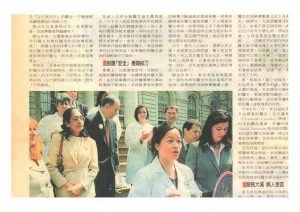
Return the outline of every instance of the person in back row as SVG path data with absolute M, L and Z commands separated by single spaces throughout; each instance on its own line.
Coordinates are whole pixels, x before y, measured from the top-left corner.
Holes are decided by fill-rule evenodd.
M 152 135 L 153 135 L 152 131 L 153 127 L 151 124 L 147 123 L 147 119 L 149 118 L 149 113 L 147 107 L 140 105 L 136 107 L 134 114 L 135 121 L 127 126 L 125 133 L 125 141 L 129 148 L 127 159 L 126 174 L 126 181 L 129 185 L 133 183 L 133 179 L 138 170 L 147 165 L 152 161 L 153 155 L 150 149 L 149 150 L 149 145 L 151 145 Z
M 178 162 L 185 164 L 186 155 L 188 151 L 190 144 L 194 143 L 194 142 L 198 141 L 199 138 L 201 134 L 201 128 L 199 120 L 191 119 L 189 120 L 188 120 L 184 123 L 182 128 L 183 130 L 182 148 L 178 159 Z
M 62 131 L 61 126 L 63 123 L 63 114 L 67 109 L 71 107 L 71 99 L 66 95 L 62 93 L 58 93 L 56 96 L 56 106 L 57 110 L 54 114 L 48 115 L 42 118 L 39 123 L 37 131 L 39 136 L 42 140 L 44 142 L 43 153 L 42 153 L 45 164 L 47 164 L 48 160 L 48 152 L 50 147 L 51 139 L 53 134 Z

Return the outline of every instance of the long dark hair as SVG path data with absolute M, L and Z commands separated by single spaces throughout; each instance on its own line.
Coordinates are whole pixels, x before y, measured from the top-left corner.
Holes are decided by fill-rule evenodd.
M 177 129 L 179 133 L 181 133 L 180 132 L 179 128 L 175 125 L 170 125 L 166 123 L 164 123 L 157 127 L 154 127 L 153 130 L 153 136 L 151 144 L 151 149 L 155 156 L 156 155 L 158 154 L 157 148 L 156 150 L 155 146 L 156 144 L 160 144 L 162 140 L 169 130 Z
M 226 110 L 217 109 L 219 110 L 215 110 L 210 113 L 205 123 L 202 131 L 202 135 L 200 136 L 200 140 L 199 147 L 202 148 L 206 144 L 210 145 L 214 145 L 211 130 L 213 126 L 220 123 L 224 123 L 228 122 L 228 129 L 226 134 L 221 141 L 222 143 L 226 145 L 231 146 L 232 136 L 232 119 L 228 112 L 224 111 Z
M 62 134 L 68 141 L 69 139 L 69 138 L 72 134 L 71 129 L 68 127 L 67 126 L 68 123 L 70 123 L 70 120 L 74 112 L 77 111 L 81 113 L 82 117 L 84 117 L 82 113 L 79 109 L 75 108 L 68 108 L 63 114 L 63 125 L 62 123 L 61 127 L 63 130 L 59 133 Z M 81 131 L 79 136 L 82 137 L 88 137 L 88 134 L 84 127 L 82 131 Z

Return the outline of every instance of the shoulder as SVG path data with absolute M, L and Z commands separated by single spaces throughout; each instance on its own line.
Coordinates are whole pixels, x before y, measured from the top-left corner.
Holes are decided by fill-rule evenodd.
M 179 170 L 179 171 L 185 175 L 190 175 L 188 176 L 192 175 L 192 171 L 191 168 L 186 165 L 183 164 L 176 161 L 176 166 Z
M 49 114 L 51 115 L 47 115 L 43 117 L 40 121 L 40 123 L 43 122 L 50 120 L 53 120 L 51 119 L 55 118 L 55 114 Z
M 130 122 L 132 123 L 128 124 L 126 128 L 131 129 L 129 128 L 134 128 L 138 126 L 137 122 Z
M 90 137 L 84 137 L 84 140 L 89 143 L 95 143 L 95 140 Z

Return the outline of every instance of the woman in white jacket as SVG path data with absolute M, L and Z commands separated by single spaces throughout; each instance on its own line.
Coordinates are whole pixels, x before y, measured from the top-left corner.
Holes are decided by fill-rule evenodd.
M 133 185 L 129 193 L 129 197 L 201 197 L 201 192 L 195 183 L 193 174 L 190 168 L 176 161 L 180 153 L 182 146 L 180 134 L 180 130 L 174 125 L 165 124 L 153 129 L 152 150 L 156 156 L 152 162 L 152 163 L 141 169 L 136 175 L 133 182 Z
M 149 147 L 152 136 L 152 132 L 153 126 L 147 122 L 148 117 L 149 119 L 149 114 L 147 109 L 144 105 L 140 105 L 136 107 L 134 115 L 136 121 L 128 125 L 125 132 L 125 141 L 129 148 L 127 160 L 126 175 L 126 181 L 129 185 L 133 183 L 133 179 L 136 173 L 143 167 L 149 164 L 153 158 L 153 155 Z

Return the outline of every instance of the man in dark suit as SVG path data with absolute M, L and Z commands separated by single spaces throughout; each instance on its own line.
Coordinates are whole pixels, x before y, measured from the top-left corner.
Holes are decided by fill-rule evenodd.
M 71 98 L 73 106 L 81 111 L 84 116 L 86 116 L 89 108 L 88 107 L 88 106 L 82 103 L 77 101 L 77 91 L 66 91 L 66 94 Z
M 201 134 L 201 128 L 200 123 L 198 120 L 192 119 L 188 119 L 183 125 L 183 133 L 182 146 L 180 154 L 177 161 L 184 164 L 189 146 L 191 143 L 196 142 L 199 138 Z
M 116 125 L 112 118 L 117 114 L 120 107 L 120 101 L 114 97 L 110 96 L 106 96 L 100 104 L 100 109 L 95 113 L 91 114 L 86 117 L 86 128 L 91 138 L 93 138 L 96 142 L 98 153 L 98 158 L 99 172 L 95 180 L 96 197 L 115 197 L 115 173 L 118 168 L 119 163 L 118 156 L 118 150 L 116 130 Z

